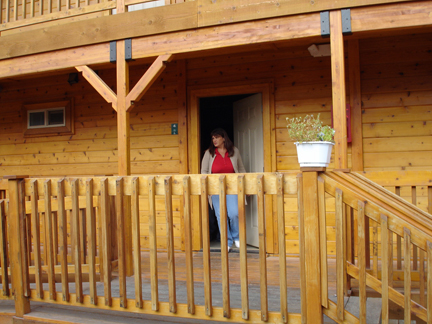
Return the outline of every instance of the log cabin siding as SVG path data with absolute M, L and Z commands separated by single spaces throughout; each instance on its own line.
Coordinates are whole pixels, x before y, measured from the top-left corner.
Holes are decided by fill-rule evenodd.
M 82 77 L 78 84 L 69 86 L 66 73 L 62 75 L 3 82 L 0 94 L 0 174 L 27 174 L 32 176 L 117 174 L 116 113 Z M 432 133 L 432 91 L 432 36 L 427 34 L 401 36 L 360 40 L 360 57 L 364 162 L 365 170 L 389 170 L 430 169 L 432 165 L 430 157 Z M 275 88 L 274 98 L 276 134 L 276 171 L 298 170 L 295 148 L 287 133 L 285 119 L 308 114 L 319 114 L 326 125 L 331 123 L 332 87 L 330 57 L 313 58 L 309 53 L 306 45 L 293 47 L 278 44 L 255 51 L 187 59 L 186 78 L 188 87 L 252 83 L 273 81 Z M 171 123 L 178 123 L 178 79 L 175 59 L 141 100 L 135 105 L 130 114 L 132 174 L 165 174 L 180 173 L 179 135 L 171 135 Z M 30 103 L 66 98 L 74 98 L 75 110 L 75 134 L 71 136 L 57 136 L 34 138 L 23 138 L 21 105 Z M 297 197 L 287 196 L 285 200 L 285 217 L 287 253 L 298 254 L 298 230 Z M 335 254 L 334 199 L 329 198 L 327 220 L 328 234 L 328 253 Z M 163 201 L 157 199 L 157 218 L 158 244 L 165 247 L 165 219 L 162 211 Z M 174 214 L 176 249 L 181 247 L 181 200 L 174 200 Z M 98 74 L 111 88 L 115 90 L 115 70 L 102 68 Z M 148 212 L 145 206 L 141 212 L 142 245 L 147 248 Z M 148 67 L 133 64 L 130 69 L 131 88 Z M 348 149 L 348 162 L 351 167 L 350 143 Z

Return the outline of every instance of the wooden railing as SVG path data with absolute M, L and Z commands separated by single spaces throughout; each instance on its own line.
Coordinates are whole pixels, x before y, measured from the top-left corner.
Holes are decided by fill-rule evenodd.
M 22 316 L 30 311 L 29 303 L 34 301 L 72 306 L 94 307 L 109 310 L 215 320 L 298 323 L 303 322 L 318 322 L 322 312 L 337 322 L 366 323 L 366 297 L 381 297 L 383 323 L 388 322 L 390 301 L 403 308 L 406 322 L 416 318 L 432 322 L 432 220 L 430 215 L 359 175 L 334 172 L 311 172 L 214 175 L 198 175 L 29 179 L 8 178 L 8 200 L 0 200 L 0 252 L 3 299 L 15 298 L 16 314 Z M 216 255 L 210 250 L 207 197 L 213 194 L 237 194 L 239 205 L 240 248 L 236 261 L 239 265 L 240 282 L 237 290 L 232 283 L 232 259 L 227 252 L 226 201 L 221 198 L 221 250 Z M 298 192 L 299 220 L 300 270 L 291 274 L 287 267 L 286 242 L 287 226 L 277 226 L 278 259 L 270 278 L 266 246 L 266 218 L 274 217 L 278 224 L 285 224 L 285 200 Z M 256 195 L 258 202 L 259 238 L 258 281 L 258 306 L 252 308 L 251 257 L 246 251 L 245 195 Z M 288 288 L 287 278 L 300 275 L 301 311 L 289 313 L 288 292 L 297 293 L 296 289 Z M 358 318 L 344 309 L 344 296 L 355 291 L 360 295 L 360 314 Z M 181 224 L 183 235 L 180 244 L 174 235 L 173 202 L 181 199 Z M 336 230 L 336 260 L 327 254 L 328 237 L 327 232 L 333 224 Z M 198 230 L 202 240 L 202 252 L 192 251 L 192 237 Z M 329 280 L 332 262 L 336 262 L 336 287 L 334 291 Z M 213 299 L 215 281 L 220 279 L 221 303 Z M 402 237 L 400 258 L 403 268 L 398 268 L 397 237 Z M 277 289 L 278 306 L 269 304 L 270 295 Z M 165 244 L 161 245 L 158 226 L 165 231 Z M 144 217 L 148 225 L 148 233 L 143 233 L 141 224 Z M 266 214 L 268 203 L 273 205 L 273 214 Z M 202 289 L 202 302 L 195 294 Z M 184 281 L 184 291 L 179 289 L 179 281 Z M 418 252 L 417 261 L 412 262 L 416 248 Z M 417 296 L 411 291 L 414 287 L 420 291 Z M 270 288 L 269 279 L 278 283 Z M 202 277 L 202 286 L 198 282 L 197 275 Z M 184 272 L 175 269 L 181 264 Z M 56 283 L 61 283 L 61 289 L 57 289 Z M 197 216 L 200 226 L 195 227 Z
M 70 18 L 79 19 L 80 16 L 89 15 L 94 18 L 104 15 L 110 15 L 113 10 L 117 8 L 117 1 L 103 0 L 50 0 L 46 1 L 42 0 L 0 0 L 0 30 L 5 36 L 9 31 L 14 32 L 13 30 L 20 27 L 28 27 L 43 23 L 51 23 Z M 139 4 L 148 5 L 159 0 L 128 0 L 123 3 L 127 11 L 128 7 Z M 171 0 L 165 0 L 165 5 L 171 4 Z
M 389 306 L 391 301 L 402 309 L 405 323 L 410 323 L 412 319 L 418 319 L 430 323 L 432 319 L 432 241 L 432 216 L 360 175 L 336 173 L 322 173 L 318 184 L 320 211 L 320 221 L 325 222 L 325 206 L 329 199 L 334 201 L 335 207 L 337 289 L 336 287 L 337 303 L 333 305 L 329 298 L 323 298 L 323 303 L 330 305 L 324 309 L 324 313 L 338 321 L 355 322 L 355 317 L 344 309 L 344 296 L 358 288 L 360 314 L 360 323 L 366 323 L 366 297 L 380 297 L 382 301 L 382 323 L 388 323 L 390 311 Z M 324 227 L 323 225 L 321 235 L 321 243 L 326 245 Z M 431 190 L 430 182 L 426 187 L 426 192 Z M 323 288 L 323 295 L 328 296 L 328 291 Z M 326 275 L 326 263 L 323 263 L 323 270 Z M 382 180 L 391 178 L 389 173 L 387 178 L 382 175 Z M 354 288 L 352 278 L 357 280 Z M 427 172 L 423 172 L 423 177 L 428 177 Z
M 13 292 L 4 292 L 4 298 L 16 297 L 16 310 L 18 317 L 29 311 L 29 303 L 33 301 L 147 313 L 222 320 L 227 317 L 236 322 L 254 320 L 288 322 L 288 316 L 295 321 L 300 318 L 300 314 L 288 313 L 287 282 L 285 244 L 285 227 L 280 225 L 278 232 L 281 242 L 279 262 L 280 306 L 278 311 L 270 311 L 268 303 L 265 216 L 264 205 L 276 198 L 278 221 L 284 225 L 284 192 L 292 194 L 296 192 L 296 174 L 264 174 L 199 175 L 157 176 L 59 179 L 9 179 L 9 212 L 6 217 L 9 222 L 9 251 L 4 245 L 0 254 L 3 259 L 10 258 L 2 266 L 4 280 L 10 280 L 4 265 L 10 263 L 11 267 Z M 226 220 L 226 200 L 221 198 L 221 249 L 219 270 L 212 269 L 209 237 L 207 197 L 213 194 L 237 194 L 239 203 L 240 244 L 239 259 L 241 278 L 240 289 L 230 289 L 230 261 L 228 257 Z M 246 248 L 245 203 L 246 195 L 257 195 L 258 201 L 260 246 L 259 244 L 259 309 L 250 309 L 250 299 L 248 275 L 248 256 Z M 200 229 L 192 227 L 193 210 L 198 212 L 202 222 L 202 237 L 203 297 L 203 302 L 195 297 L 196 286 L 194 274 L 196 263 L 192 249 L 192 232 Z M 183 210 L 182 221 L 184 232 L 184 251 L 175 248 L 172 201 L 178 197 L 182 200 Z M 166 217 L 166 248 L 161 248 L 157 239 L 156 217 L 161 213 Z M 216 305 L 212 300 L 213 273 L 221 277 L 222 305 Z M 159 296 L 164 280 L 158 280 L 158 271 L 167 274 L 167 300 L 162 300 Z M 148 214 L 149 230 L 148 236 L 143 237 L 139 219 Z M 185 304 L 178 302 L 181 298 L 176 285 L 181 279 L 185 281 Z M 242 301 L 239 309 L 231 307 L 230 296 L 234 293 L 239 293 L 238 299 Z M 148 273 L 142 269 L 142 253 L 147 253 L 149 262 Z M 143 278 L 150 278 L 150 295 L 143 292 Z M 176 273 L 176 261 L 185 262 L 185 273 Z M 161 253 L 166 254 L 166 267 L 161 271 L 161 257 Z M 128 286 L 125 280 L 129 276 L 133 277 L 134 285 Z M 143 249 L 143 239 L 149 241 L 149 249 Z M 85 293 L 83 282 L 89 282 L 89 290 Z M 161 206 L 155 202 L 162 197 L 165 203 Z M 61 283 L 61 291 L 57 290 L 55 283 Z M 6 208 L 2 209 L 3 220 Z M 1 206 L 7 205 L 3 199 Z

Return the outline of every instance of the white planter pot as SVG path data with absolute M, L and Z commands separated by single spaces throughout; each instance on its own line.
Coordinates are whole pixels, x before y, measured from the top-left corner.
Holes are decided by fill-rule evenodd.
M 334 143 L 331 142 L 318 141 L 314 142 L 304 142 L 300 143 L 298 142 L 294 143 L 297 148 L 298 162 L 300 163 L 300 167 L 328 167 L 331 157 L 331 153 Z

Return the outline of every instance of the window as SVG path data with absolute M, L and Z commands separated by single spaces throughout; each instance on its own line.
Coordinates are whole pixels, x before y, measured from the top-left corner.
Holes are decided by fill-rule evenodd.
M 52 102 L 36 104 L 24 105 L 25 119 L 24 136 L 39 136 L 60 135 L 73 134 L 72 105 L 71 101 L 61 101 L 57 102 Z

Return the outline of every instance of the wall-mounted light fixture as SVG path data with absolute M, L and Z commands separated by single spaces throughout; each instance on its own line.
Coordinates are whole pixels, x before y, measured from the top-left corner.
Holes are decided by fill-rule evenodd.
M 78 83 L 79 81 L 78 73 L 70 73 L 68 79 L 68 83 L 71 85 Z
M 310 52 L 311 56 L 315 57 L 319 57 L 330 56 L 331 54 L 330 48 L 330 44 L 319 44 L 321 45 L 312 44 L 312 45 L 308 47 L 308 51 Z

